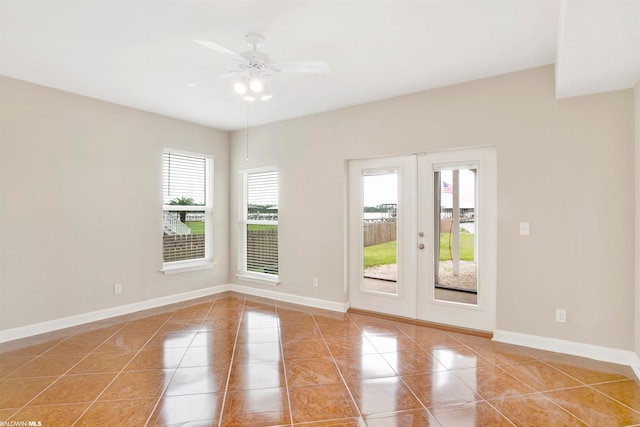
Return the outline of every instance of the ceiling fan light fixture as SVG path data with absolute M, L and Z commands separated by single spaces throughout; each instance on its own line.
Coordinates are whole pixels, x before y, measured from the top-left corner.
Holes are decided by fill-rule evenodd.
M 249 92 L 243 96 L 243 99 L 248 102 L 254 102 L 256 99 L 255 95 L 253 93 Z
M 270 100 L 272 97 L 273 96 L 267 84 L 265 84 L 264 89 L 260 95 L 260 100 L 265 101 Z
M 213 51 L 232 59 L 238 62 L 239 70 L 230 71 L 211 77 L 217 80 L 233 77 L 237 79 L 233 84 L 234 91 L 247 101 L 252 102 L 258 99 L 267 101 L 272 98 L 268 83 L 271 77 L 271 72 L 300 73 L 327 73 L 331 71 L 329 65 L 323 61 L 281 61 L 273 62 L 266 53 L 258 50 L 264 41 L 264 37 L 256 33 L 250 33 L 246 35 L 246 41 L 252 50 L 237 53 L 218 44 L 207 40 L 193 40 L 198 44 Z
M 271 99 L 272 98 L 272 94 L 270 93 L 265 93 L 259 98 L 263 101 L 266 101 Z
M 260 78 L 252 78 L 249 83 L 249 86 L 252 91 L 258 93 L 256 92 L 261 92 L 264 88 L 264 84 Z
M 247 93 L 247 88 L 246 84 L 241 81 L 238 81 L 234 83 L 233 88 L 235 92 L 241 95 L 243 95 Z

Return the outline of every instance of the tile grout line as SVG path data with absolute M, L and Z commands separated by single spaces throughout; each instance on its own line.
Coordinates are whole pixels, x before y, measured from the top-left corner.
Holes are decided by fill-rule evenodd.
M 574 419 L 584 422 L 581 418 L 561 406 L 552 399 L 552 392 L 566 390 L 572 390 L 581 388 L 597 392 L 598 396 L 602 396 L 619 404 L 625 409 L 630 407 L 595 387 L 601 384 L 621 383 L 626 381 L 633 380 L 633 378 L 623 378 L 598 382 L 592 381 L 588 383 L 579 380 L 573 376 L 550 364 L 555 361 L 552 359 L 544 360 L 538 355 L 526 353 L 534 359 L 530 361 L 542 362 L 542 365 L 549 367 L 553 371 L 575 380 L 577 385 L 573 386 L 550 390 L 540 391 L 535 390 L 531 393 L 522 393 L 512 396 L 514 398 L 530 396 L 530 398 L 536 395 L 541 396 L 544 400 L 552 403 L 554 408 L 560 408 L 559 413 L 565 413 Z M 89 357 L 93 354 L 96 354 L 97 349 L 106 342 L 114 337 L 128 325 L 135 320 L 143 320 L 145 317 L 140 317 L 139 319 L 135 318 L 124 320 L 114 332 L 109 335 L 105 335 L 104 339 L 93 346 L 89 353 L 83 356 L 81 351 L 79 355 L 82 357 L 62 374 L 54 376 L 52 383 L 45 387 L 30 400 L 20 408 L 17 408 L 11 413 L 9 418 L 17 416 L 20 411 L 28 407 L 36 399 L 56 384 L 59 384 L 62 378 L 66 376 L 71 376 L 80 375 L 89 376 L 95 374 L 106 374 L 111 372 L 84 373 L 82 372 L 70 374 L 75 369 Z M 86 402 L 89 406 L 85 409 L 82 412 L 72 424 L 77 425 L 82 417 L 84 417 L 94 406 L 100 398 L 113 383 L 118 378 L 126 371 L 127 367 L 131 365 L 139 354 L 145 350 L 145 346 L 153 339 L 159 336 L 160 329 L 169 322 L 178 311 L 189 307 L 179 307 L 172 311 L 168 311 L 169 317 L 160 324 L 156 330 L 142 345 L 136 352 L 131 351 L 132 356 L 128 358 L 128 362 L 124 364 L 124 367 L 118 371 L 113 372 L 115 376 L 102 390 L 93 402 Z M 235 338 L 232 349 L 231 359 L 229 363 L 229 369 L 227 373 L 227 380 L 224 391 L 222 405 L 220 411 L 220 416 L 218 420 L 220 426 L 224 420 L 226 413 L 224 408 L 227 400 L 231 402 L 230 398 L 228 399 L 229 388 L 233 386 L 231 372 L 235 366 L 234 362 L 235 354 L 238 354 L 237 346 L 239 343 L 243 325 L 242 319 L 242 315 L 252 311 L 252 306 L 247 304 L 247 298 L 245 295 L 244 300 L 241 306 L 239 304 L 234 308 L 239 309 L 241 316 L 237 326 Z M 512 366 L 528 363 L 524 361 L 515 362 L 511 359 L 506 359 L 499 355 L 503 353 L 495 349 L 495 355 L 489 353 L 487 348 L 487 357 L 493 356 L 492 359 L 502 362 L 506 361 L 509 363 L 495 363 L 488 359 L 489 365 L 497 368 L 510 377 L 514 377 L 517 382 L 522 383 L 529 388 L 529 382 L 533 384 L 533 379 L 536 378 L 535 373 L 531 375 L 520 375 L 519 370 L 513 370 L 518 376 L 506 370 Z M 359 421 L 364 423 L 362 415 L 358 406 L 355 402 L 355 400 L 340 369 L 337 365 L 337 361 L 336 357 L 328 346 L 328 340 L 322 332 L 320 328 L 319 317 L 310 312 L 313 317 L 314 325 L 319 331 L 325 347 L 328 350 L 334 365 L 338 371 L 343 385 L 347 386 L 347 391 L 356 410 L 359 415 Z M 291 427 L 294 425 L 293 410 L 291 406 L 291 396 L 286 367 L 287 362 L 284 353 L 285 344 L 282 334 L 278 333 L 278 337 L 280 350 L 282 354 L 282 362 L 285 385 L 289 407 L 290 423 Z M 17 370 L 21 368 L 37 361 L 42 357 L 48 355 L 50 351 L 62 345 L 70 339 L 78 334 L 74 334 L 64 338 L 59 342 L 34 356 L 16 356 L 19 357 L 31 357 L 31 359 L 19 367 L 11 371 L 1 378 L 4 379 Z M 167 388 L 175 375 L 186 355 L 186 350 L 182 355 L 176 367 L 171 374 L 169 381 L 165 378 L 162 380 L 167 381 L 155 403 L 155 405 L 147 418 L 147 425 L 153 420 L 154 412 L 160 407 L 160 403 L 165 393 L 167 393 Z M 506 418 L 511 425 L 515 423 L 494 405 L 499 403 L 499 396 L 490 400 L 484 399 L 478 399 L 487 403 L 487 408 L 491 408 L 498 414 Z M 430 351 L 416 342 L 412 337 L 407 334 L 412 331 L 406 331 L 398 328 L 403 335 L 407 335 L 409 339 L 416 343 L 417 346 L 428 354 L 432 358 L 437 361 L 438 359 L 430 353 Z M 468 349 L 483 359 L 484 349 L 482 354 L 475 350 L 478 346 L 473 342 L 469 341 L 469 345 L 461 342 L 461 346 Z M 351 323 L 360 333 L 359 337 L 366 338 L 363 334 L 363 328 L 357 323 L 347 316 Z M 187 352 L 194 342 L 195 337 L 200 328 L 194 335 L 192 335 L 190 341 L 188 335 L 184 341 L 188 341 L 187 348 Z M 132 402 L 139 401 L 140 397 L 132 397 L 124 400 L 118 399 L 115 401 L 127 402 Z M 205 317 L 214 311 L 214 307 L 215 303 L 211 303 Z M 45 404 L 48 406 L 55 407 L 67 405 L 70 403 L 58 403 L 54 404 Z M 454 376 L 456 371 L 461 371 L 461 369 L 452 370 L 443 365 L 446 371 L 451 372 Z M 430 415 L 435 417 L 423 403 L 418 399 L 422 406 Z M 188 326 L 198 325 L 198 319 L 188 319 L 194 323 Z M 400 377 L 402 383 L 408 387 L 407 384 L 399 373 L 395 373 Z M 416 399 L 418 397 L 409 386 L 409 390 Z M 383 354 L 374 345 L 374 348 L 377 354 Z M 204 326 L 204 320 L 200 320 L 200 327 Z M 637 413 L 637 409 L 631 408 L 632 413 Z M 105 325 L 106 329 L 117 325 Z M 131 329 L 131 333 L 135 333 L 136 329 Z M 365 322 L 360 322 L 365 326 L 368 324 Z M 338 419 L 327 420 L 337 422 Z M 77 402 L 80 404 L 85 404 L 85 402 Z M 406 375 L 412 375 L 409 371 Z M 234 333 L 232 328 L 229 332 Z M 537 389 L 544 388 L 536 386 Z M 339 418 L 342 420 L 346 420 L 346 418 Z M 151 406 L 151 400 L 148 405 Z M 515 412 L 511 414 L 515 416 Z M 145 368 L 148 369 L 155 369 L 153 368 Z M 211 420 L 212 423 L 216 421 Z M 41 374 L 39 377 L 43 377 Z M 44 405 L 38 405 L 41 407 Z M 178 333 L 177 329 L 175 332 Z
M 275 314 L 278 319 L 278 338 L 280 345 L 280 349 L 283 369 L 283 373 L 285 381 L 285 385 L 287 396 L 288 405 L 289 407 L 290 425 L 294 427 L 293 408 L 292 410 L 290 391 L 289 387 L 287 371 L 286 367 L 284 349 L 284 343 L 282 337 L 282 332 L 281 328 L 280 317 L 278 311 L 277 303 L 274 303 Z
M 429 353 L 434 348 L 427 349 L 421 345 L 410 336 L 403 330 L 400 327 L 399 329 L 420 348 L 427 353 L 436 361 L 442 364 L 446 371 L 461 381 L 463 385 L 470 389 L 474 395 L 480 398 L 480 400 L 475 400 L 471 402 L 464 402 L 459 405 L 465 405 L 470 403 L 485 402 L 508 421 L 512 426 L 517 426 L 512 420 L 500 411 L 485 398 L 479 394 L 479 393 L 464 382 L 464 380 L 454 373 L 454 371 L 463 369 L 453 369 L 449 368 L 440 362 L 436 357 Z M 452 336 L 450 334 L 446 334 L 456 341 L 460 343 L 460 347 L 465 348 L 475 354 L 483 360 L 484 360 L 491 366 L 499 368 L 498 365 L 480 354 L 468 345 Z M 428 413 L 434 417 L 439 424 L 440 422 L 436 417 L 417 397 L 411 388 L 401 377 L 401 379 L 420 403 L 426 409 Z M 478 369 L 477 365 L 475 368 L 469 368 L 472 369 Z M 504 369 L 500 369 L 508 374 Z M 457 404 L 453 404 L 450 406 L 454 406 Z
M 158 408 L 166 390 L 172 381 L 174 376 L 187 353 L 196 336 L 198 332 L 195 332 L 192 338 L 187 346 L 185 351 L 177 365 L 170 379 L 168 380 L 166 385 L 160 395 L 157 399 L 154 406 L 150 412 L 144 425 L 147 426 L 151 421 L 151 419 L 157 408 Z M 177 311 L 186 307 L 179 306 L 180 308 L 173 311 L 171 316 L 163 323 L 147 342 L 143 345 L 139 351 L 142 351 L 149 341 L 155 337 L 160 330 L 173 316 Z M 208 314 L 213 308 L 214 303 L 217 299 L 217 296 L 212 303 L 205 317 L 205 320 Z M 124 366 L 123 371 L 135 358 L 139 352 Z M 200 323 L 200 327 L 204 321 L 204 319 Z
M 157 332 L 157 330 L 141 347 L 121 369 L 103 389 L 98 395 L 77 418 L 72 425 L 72 427 L 76 425 L 78 422 L 90 409 L 121 374 L 126 368 L 135 358 L 139 353 L 144 346 L 154 337 Z M 118 332 L 132 321 L 128 321 L 122 326 L 101 344 L 101 345 L 109 339 L 116 335 Z M 90 354 L 94 353 L 99 346 L 97 346 Z M 162 324 L 164 325 L 168 319 Z
M 220 408 L 220 413 L 218 419 L 218 426 L 222 426 L 223 419 L 227 397 L 228 390 L 232 371 L 234 367 L 234 362 L 236 350 L 238 342 L 238 338 L 242 325 L 246 302 L 246 294 L 242 300 L 242 306 L 236 331 L 231 358 L 229 365 L 227 374 L 227 378 L 223 395 L 223 399 Z
M 452 372 L 454 370 L 449 368 L 434 356 L 431 352 L 435 349 L 447 349 L 447 347 L 430 348 L 426 348 L 419 343 L 404 330 L 398 327 L 399 330 L 420 349 L 426 353 L 431 359 L 445 368 L 445 371 L 441 371 L 431 372 L 431 374 L 442 372 L 447 372 L 460 380 L 464 386 L 468 388 L 474 395 L 480 397 L 476 392 L 461 379 Z M 435 415 L 418 397 L 410 386 L 406 382 L 401 375 L 398 375 L 400 379 L 405 385 L 416 399 L 427 412 L 431 416 L 435 419 L 438 424 L 442 425 Z M 461 345 L 454 348 L 463 347 L 475 353 L 469 346 L 449 334 L 444 330 L 445 335 L 449 337 Z M 470 403 L 478 402 L 478 399 L 471 402 L 463 402 L 462 405 Z M 482 359 L 486 359 L 479 355 Z
M 157 335 L 159 330 L 171 319 L 176 310 L 175 309 L 172 313 L 156 330 L 135 353 L 131 358 L 112 379 L 88 406 L 77 418 L 72 425 L 72 427 L 76 425 L 81 418 L 89 411 L 105 392 L 120 376 L 150 341 Z M 98 347 L 99 347 L 114 336 L 127 325 L 133 321 L 142 320 L 138 317 L 128 321 L 119 328 L 99 345 L 89 354 L 93 354 Z
M 10 375 L 22 368 L 36 361 L 47 354 L 51 350 L 61 344 L 65 341 L 81 332 L 79 330 L 78 333 L 68 336 L 60 340 L 59 342 L 44 350 L 40 353 L 34 356 L 17 356 L 14 358 L 23 357 L 33 357 L 31 360 L 9 372 L 4 376 L 0 380 L 11 380 Z M 15 412 L 11 414 L 9 418 L 13 417 L 28 406 L 28 404 L 38 397 L 57 382 L 61 378 L 65 375 L 92 353 L 94 351 L 91 351 L 73 365 L 65 372 L 58 376 L 58 378 L 38 393 L 31 399 L 26 402 L 23 406 L 16 408 L 8 408 L 11 409 L 15 409 Z M 53 377 L 53 375 L 49 376 L 43 376 L 25 377 L 21 379 L 30 378 L 40 378 Z M 118 331 L 105 338 L 98 346 L 102 344 Z M 17 380 L 22 378 L 14 378 Z
M 631 407 L 609 395 L 597 389 L 591 385 L 587 386 L 594 391 L 600 394 L 629 409 L 638 414 L 640 414 L 640 411 Z M 597 383 L 592 385 L 606 384 L 610 382 L 606 382 L 604 383 Z M 626 380 L 622 380 L 620 381 L 624 381 Z
M 487 359 L 492 366 L 501 370 L 511 377 L 533 390 L 533 392 L 521 394 L 507 397 L 519 397 L 531 395 L 538 395 L 546 399 L 565 412 L 587 425 L 589 425 L 574 414 L 562 407 L 539 391 L 530 386 L 504 369 L 502 365 L 492 362 L 488 359 Z M 536 361 L 539 361 L 553 369 L 579 382 L 581 385 L 559 389 L 556 390 L 563 390 L 582 387 L 586 385 L 581 381 L 559 370 L 534 356 L 529 355 Z M 515 425 L 515 422 L 490 402 L 493 400 L 497 400 L 497 398 L 491 399 L 487 399 L 486 397 L 479 395 L 481 398 L 495 410 L 507 419 L 511 423 Z M 482 357 L 483 356 L 476 352 L 472 347 L 465 346 L 475 353 Z M 507 364 L 510 365 L 516 365 L 522 363 L 529 363 L 527 362 L 518 362 Z M 478 369 L 477 368 L 470 368 L 472 369 Z M 556 391 L 555 389 L 550 391 Z
M 361 421 L 366 424 L 364 418 L 358 405 L 341 371 L 333 353 L 327 343 L 324 335 L 321 328 L 319 327 L 314 315 L 312 314 L 315 326 L 318 330 L 323 340 L 324 345 L 327 347 L 333 363 L 340 376 L 342 383 L 346 389 L 348 393 L 352 403 L 356 409 L 358 416 L 357 416 L 359 425 Z M 350 322 L 360 331 L 360 336 L 362 336 L 362 328 L 350 317 L 348 313 L 345 313 Z
M 441 364 L 445 368 L 447 372 L 454 376 L 455 378 L 459 378 L 453 374 L 451 369 L 448 368 L 430 353 L 431 348 L 428 350 L 421 345 L 403 330 L 399 328 L 401 332 L 405 334 L 405 336 L 416 344 L 418 348 L 422 349 L 424 351 L 437 362 Z M 410 386 L 406 383 L 404 379 L 400 375 L 400 380 L 405 384 L 412 394 L 426 411 L 430 415 L 441 425 L 442 425 L 435 415 L 418 397 Z M 461 380 L 464 385 L 470 389 L 474 396 L 478 396 L 476 392 L 469 387 L 465 382 Z M 466 347 L 462 342 L 461 345 Z M 463 404 L 470 403 L 468 402 L 464 402 Z M 444 372 L 443 370 L 438 372 Z M 452 337 L 452 339 L 456 339 Z
M 492 404 L 490 400 L 484 399 L 482 400 L 502 416 L 511 424 L 515 427 L 519 426 L 506 414 L 499 410 L 496 406 Z
M 538 392 L 538 394 L 548 401 L 552 403 L 554 405 L 578 420 L 588 426 L 590 426 L 590 424 L 585 421 L 575 414 L 573 413 L 561 406 L 549 397 L 544 394 L 547 392 Z M 571 388 L 567 388 L 565 389 L 559 389 L 562 390 L 566 390 Z M 576 388 L 578 387 L 574 387 L 572 388 Z
M 398 378 L 407 388 L 422 407 L 426 411 L 429 416 L 433 417 L 438 424 L 442 426 L 440 422 L 424 403 L 418 397 L 412 388 L 407 384 L 402 375 L 398 374 Z M 428 350 L 423 347 L 402 329 L 396 326 L 401 333 L 407 338 L 413 342 L 417 347 L 425 352 L 430 357 L 439 363 L 440 363 L 434 356 L 430 354 Z M 446 368 L 447 372 L 451 371 L 443 365 L 442 366 Z M 380 355 L 381 354 L 377 348 L 376 349 Z M 476 393 L 472 391 L 475 395 Z
M 29 400 L 20 408 L 12 415 L 12 417 L 19 413 L 19 412 L 23 410 L 32 402 L 44 393 L 55 384 L 57 383 L 66 375 L 94 352 L 96 348 L 103 344 L 117 333 L 122 327 L 121 327 L 108 336 L 95 347 L 92 351 L 88 353 L 65 371 L 55 380 L 50 384 L 39 392 L 33 398 Z M 34 362 L 45 355 L 48 352 L 76 334 L 74 334 L 66 338 L 44 351 L 32 360 L 23 366 L 27 366 L 29 364 Z M 85 410 L 89 408 L 92 404 L 91 402 Z M 37 378 L 36 376 L 31 378 Z M 79 403 L 85 403 L 84 401 Z M 85 413 L 84 413 L 79 416 L 81 416 Z M 77 420 L 73 423 L 77 422 Z
M 545 391 L 539 393 L 545 398 L 550 401 L 563 410 L 588 425 L 587 423 L 576 415 L 559 405 L 543 393 L 548 393 L 556 391 L 568 390 L 578 388 L 582 388 L 586 387 L 607 397 L 615 402 L 620 404 L 625 407 L 630 409 L 634 412 L 640 414 L 640 412 L 632 408 L 612 397 L 600 391 L 593 387 L 595 385 L 634 380 L 631 378 L 622 379 L 593 383 L 589 384 L 550 364 L 546 360 L 540 359 L 535 359 L 543 363 L 547 366 L 559 372 L 580 383 L 580 385 Z

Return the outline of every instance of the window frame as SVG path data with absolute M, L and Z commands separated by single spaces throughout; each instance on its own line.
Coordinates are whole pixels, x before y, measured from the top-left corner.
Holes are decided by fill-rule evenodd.
M 278 176 L 278 208 L 280 208 L 279 200 L 280 198 L 280 175 L 277 166 L 268 166 L 266 167 L 247 169 L 239 171 L 241 184 L 239 201 L 238 218 L 239 235 L 238 240 L 238 272 L 235 276 L 242 280 L 267 285 L 276 286 L 280 284 L 279 274 L 274 274 L 248 271 L 247 266 L 247 226 L 252 224 L 263 225 L 276 225 L 279 234 L 279 226 L 280 212 L 278 212 L 278 220 L 250 220 L 247 218 L 248 204 L 248 181 L 249 175 L 258 173 L 277 172 Z M 280 264 L 278 259 L 278 270 Z
M 213 155 L 193 152 L 169 148 L 163 148 L 162 155 L 162 162 L 164 162 L 164 154 L 172 154 L 206 159 L 205 160 L 205 205 L 168 205 L 164 203 L 164 168 L 162 168 L 162 192 L 161 199 L 163 216 L 165 211 L 189 211 L 200 210 L 204 211 L 205 254 L 203 258 L 165 262 L 161 253 L 162 266 L 161 270 L 165 275 L 211 268 L 215 265 L 214 258 L 213 232 L 214 214 L 213 183 L 214 177 L 214 159 Z M 163 245 L 161 250 L 165 251 Z

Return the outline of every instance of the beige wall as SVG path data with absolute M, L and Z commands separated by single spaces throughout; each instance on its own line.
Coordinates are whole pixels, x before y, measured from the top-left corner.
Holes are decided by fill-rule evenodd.
M 250 161 L 245 163 L 244 130 L 231 133 L 231 277 L 237 269 L 237 219 L 238 170 L 277 164 L 281 174 L 280 227 L 280 292 L 341 302 L 345 301 L 345 205 L 345 161 L 349 159 L 483 145 L 496 145 L 498 158 L 498 267 L 497 325 L 499 329 L 630 350 L 634 340 L 634 135 L 633 90 L 626 90 L 555 101 L 552 65 L 255 128 L 250 133 Z M 566 308 L 568 324 L 555 324 L 554 309 Z M 531 222 L 531 237 L 518 236 L 518 222 Z M 312 288 L 312 276 L 320 278 L 320 288 Z M 235 280 L 241 285 L 261 286 Z
M 230 154 L 227 133 L 7 78 L 1 78 L 0 158 L 0 330 L 22 326 L 235 281 L 248 286 L 261 286 L 235 280 L 237 265 L 237 198 L 238 170 L 277 164 L 281 173 L 280 232 L 281 286 L 276 291 L 340 302 L 347 301 L 345 276 L 346 194 L 345 163 L 348 159 L 482 145 L 496 145 L 498 154 L 498 329 L 507 330 L 631 350 L 634 342 L 634 197 L 634 133 L 634 91 L 626 90 L 556 101 L 554 97 L 553 68 L 548 66 L 251 129 L 251 161 L 245 162 L 244 131 L 233 132 Z M 217 265 L 214 269 L 168 276 L 158 273 L 161 265 L 160 203 L 161 151 L 165 146 L 215 155 L 215 248 Z M 554 308 L 567 308 L 568 322 L 565 326 L 554 323 Z M 532 233 L 527 239 L 518 235 L 518 222 L 530 220 Z M 636 352 L 640 354 L 640 315 L 635 318 Z M 122 283 L 125 291 L 119 297 L 112 294 L 113 283 Z M 640 284 L 636 284 L 635 311 L 640 311 Z M 320 288 L 311 287 L 312 277 L 320 278 Z M 640 105 L 640 87 L 635 87 L 636 105 Z M 636 128 L 640 123 L 638 107 L 635 111 Z
M 635 353 L 640 361 L 640 79 L 634 88 L 635 126 L 635 160 L 636 182 L 636 202 L 635 207 L 636 211 L 636 225 L 635 236 L 636 241 L 635 264 L 636 271 L 635 282 Z
M 11 328 L 228 283 L 228 133 L 8 78 L 1 78 L 0 213 L 0 331 Z M 165 276 L 161 272 L 161 155 L 163 146 L 210 154 L 215 157 L 215 256 L 217 264 L 214 269 Z M 112 295 L 113 283 L 123 283 L 123 295 Z

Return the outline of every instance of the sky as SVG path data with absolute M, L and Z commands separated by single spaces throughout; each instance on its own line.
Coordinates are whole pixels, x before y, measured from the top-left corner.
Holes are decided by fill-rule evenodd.
M 369 175 L 364 177 L 364 206 L 376 206 L 380 204 L 391 203 L 397 203 L 397 187 L 398 185 L 397 174 L 387 174 L 383 175 Z M 465 170 L 460 170 L 460 205 L 462 208 L 474 206 L 474 177 L 472 172 Z M 443 207 L 452 207 L 452 195 L 447 193 L 443 193 L 442 197 Z M 452 175 L 451 171 L 442 171 L 442 181 L 452 183 Z

